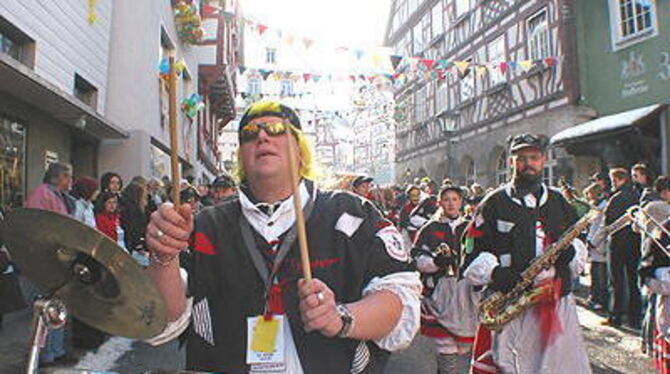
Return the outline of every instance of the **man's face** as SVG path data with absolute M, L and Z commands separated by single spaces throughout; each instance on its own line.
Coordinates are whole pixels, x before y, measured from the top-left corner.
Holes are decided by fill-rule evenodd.
M 204 197 L 204 196 L 208 195 L 209 191 L 209 187 L 206 185 L 199 185 L 197 189 L 198 189 L 198 191 L 199 195 Z
M 370 182 L 363 182 L 356 187 L 354 188 L 354 192 L 359 195 L 365 197 L 369 196 L 370 188 Z
M 462 198 L 457 192 L 453 191 L 446 191 L 442 196 L 439 203 L 447 216 L 452 217 L 459 215 L 462 204 Z
M 605 179 L 597 179 L 596 182 L 603 190 L 603 191 L 607 190 L 608 185 L 608 181 Z
M 667 190 L 663 190 L 660 192 L 660 196 L 663 201 L 670 202 L 670 189 L 665 189 Z
M 638 169 L 634 169 L 631 173 L 632 179 L 635 182 L 645 186 L 648 184 L 647 177 L 642 170 Z
M 511 156 L 511 160 L 515 173 L 528 179 L 536 179 L 541 177 L 546 159 L 546 155 L 536 148 L 528 147 L 520 150 Z
M 613 188 L 618 188 L 624 185 L 627 181 L 627 179 L 620 179 L 612 175 L 610 175 L 611 184 L 615 187 Z
M 412 203 L 413 204 L 418 204 L 418 203 L 420 199 L 420 190 L 415 188 L 410 191 L 409 192 L 409 199 Z
M 56 188 L 61 191 L 68 191 L 71 189 L 72 181 L 72 174 L 69 170 L 65 172 L 61 173 L 57 181 Z
M 268 135 L 264 129 L 261 129 L 255 139 L 244 141 L 240 145 L 240 151 L 242 163 L 247 176 L 253 179 L 262 179 L 272 177 L 279 175 L 290 175 L 290 168 L 288 150 L 289 144 L 294 147 L 296 156 L 300 154 L 295 138 L 288 133 L 274 136 Z M 254 119 L 248 124 L 283 122 L 282 118 L 274 116 L 268 116 Z

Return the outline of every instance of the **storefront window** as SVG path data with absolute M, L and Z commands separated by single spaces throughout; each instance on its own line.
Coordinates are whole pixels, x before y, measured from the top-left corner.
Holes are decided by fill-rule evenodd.
M 12 209 L 22 206 L 25 193 L 25 146 L 26 130 L 24 125 L 2 117 L 0 115 L 0 208 L 3 214 Z

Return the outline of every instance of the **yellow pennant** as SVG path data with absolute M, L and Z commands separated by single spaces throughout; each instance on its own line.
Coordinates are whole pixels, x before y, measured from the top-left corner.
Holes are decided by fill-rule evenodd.
M 464 74 L 467 70 L 469 68 L 470 64 L 468 61 L 455 61 L 454 64 L 457 67 L 461 74 Z
M 88 16 L 87 18 L 89 25 L 92 25 L 97 19 L 96 11 L 95 11 L 97 0 L 88 0 Z
M 478 77 L 480 77 L 484 76 L 487 72 L 487 67 L 484 65 L 478 65 L 476 69 Z
M 517 62 L 519 65 L 524 71 L 528 71 L 532 66 L 533 65 L 533 61 L 531 60 L 525 60 Z

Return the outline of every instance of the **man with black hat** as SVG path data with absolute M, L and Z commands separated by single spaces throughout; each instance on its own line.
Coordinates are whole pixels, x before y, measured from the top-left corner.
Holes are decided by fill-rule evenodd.
M 475 292 L 473 286 L 461 276 L 461 265 L 468 263 L 461 249 L 461 237 L 468 223 L 461 214 L 464 198 L 464 190 L 457 186 L 443 186 L 439 193 L 439 207 L 437 212 L 419 231 L 412 252 L 417 268 L 421 272 L 424 285 L 424 297 L 422 302 L 421 333 L 435 342 L 438 355 L 438 373 L 469 373 L 471 349 L 477 326 L 477 306 L 480 300 L 479 292 Z
M 311 149 L 307 144 L 297 113 L 278 102 L 261 102 L 249 106 L 240 122 L 238 179 L 242 182 L 238 196 L 221 205 L 204 209 L 193 220 L 189 205 L 173 206 L 165 204 L 152 216 L 146 235 L 152 261 L 148 270 L 166 301 L 170 323 L 162 334 L 152 340 L 154 344 L 176 337 L 190 325 L 187 335 L 187 370 L 234 373 L 382 373 L 390 352 L 408 346 L 418 329 L 421 285 L 418 274 L 413 269 L 399 233 L 368 201 L 348 192 L 319 191 L 314 183 L 315 173 Z M 301 196 L 313 280 L 302 279 L 293 191 Z M 194 257 L 188 280 L 188 299 L 178 271 L 178 253 L 188 246 L 192 235 Z M 297 155 L 301 180 L 296 186 L 291 172 L 290 153 Z
M 212 183 L 210 187 L 208 196 L 202 200 L 202 206 L 213 206 L 221 204 L 228 200 L 233 198 L 237 192 L 236 183 L 230 175 L 224 173 L 224 174 L 217 176 Z
M 366 199 L 370 199 L 370 184 L 374 179 L 366 175 L 358 175 L 351 183 L 352 191 L 356 194 Z
M 483 200 L 466 232 L 466 251 L 474 259 L 463 275 L 476 286 L 484 286 L 493 291 L 509 292 L 521 278 L 520 274 L 526 269 L 534 258 L 540 255 L 576 222 L 575 211 L 560 193 L 542 183 L 542 175 L 546 158 L 546 138 L 528 134 L 510 137 L 509 159 L 513 174 L 513 180 L 492 192 Z M 587 252 L 584 243 L 576 239 L 569 248 L 563 250 L 554 264 L 535 278 L 534 283 L 543 294 L 541 301 L 504 326 L 497 333 L 480 326 L 475 343 L 473 373 L 591 373 L 580 332 L 572 289 L 573 280 L 583 269 Z

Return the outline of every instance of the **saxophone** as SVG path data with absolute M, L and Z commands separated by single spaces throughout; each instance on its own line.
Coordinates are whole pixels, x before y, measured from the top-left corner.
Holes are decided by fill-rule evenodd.
M 534 280 L 540 272 L 551 267 L 558 258 L 562 251 L 569 247 L 574 239 L 587 228 L 592 221 L 598 216 L 599 210 L 592 209 L 568 230 L 562 234 L 560 238 L 546 249 L 543 254 L 533 259 L 528 267 L 521 275 L 521 279 L 512 290 L 506 293 L 499 291 L 494 293 L 481 302 L 479 315 L 481 324 L 488 329 L 498 331 L 506 324 L 517 317 L 537 303 L 539 298 L 546 289 L 533 287 Z

